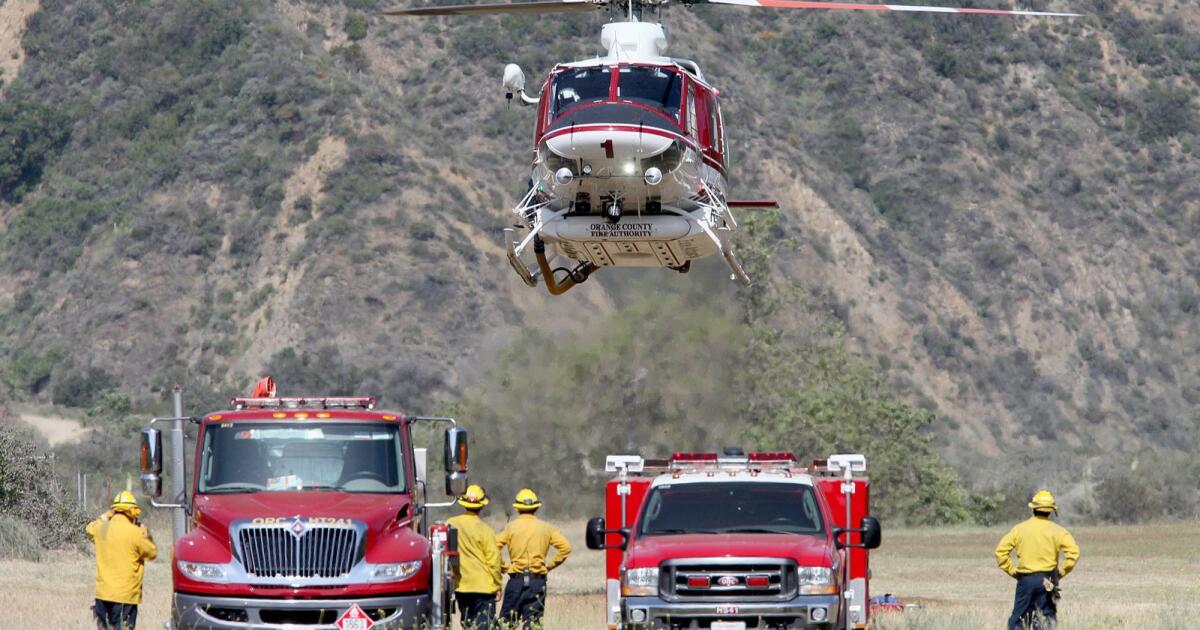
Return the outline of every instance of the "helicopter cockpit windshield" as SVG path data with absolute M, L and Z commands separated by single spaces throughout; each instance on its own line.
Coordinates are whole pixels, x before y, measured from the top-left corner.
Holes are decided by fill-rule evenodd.
M 621 67 L 618 79 L 618 99 L 652 107 L 661 111 L 674 120 L 678 121 L 682 90 L 682 76 L 677 72 L 666 68 L 645 66 Z
M 611 80 L 611 68 L 607 66 L 568 69 L 556 75 L 553 83 L 551 119 L 578 105 L 591 102 L 601 102 L 608 99 Z

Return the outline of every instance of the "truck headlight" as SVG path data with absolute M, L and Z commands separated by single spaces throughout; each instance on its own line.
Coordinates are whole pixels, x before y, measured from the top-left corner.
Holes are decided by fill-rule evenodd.
M 422 561 L 413 561 L 398 563 L 381 564 L 373 565 L 371 573 L 371 581 L 376 582 L 385 582 L 402 581 L 412 577 L 421 569 Z
M 656 567 L 627 569 L 624 573 L 622 579 L 622 595 L 629 596 L 650 596 L 657 595 L 659 582 L 659 569 Z
M 827 567 L 818 567 L 802 566 L 797 568 L 798 583 L 800 587 L 800 594 L 810 595 L 815 594 L 837 594 L 837 588 L 832 569 Z
M 209 582 L 227 582 L 226 565 L 215 563 L 205 563 L 185 561 L 180 561 L 176 562 L 182 573 L 193 580 Z

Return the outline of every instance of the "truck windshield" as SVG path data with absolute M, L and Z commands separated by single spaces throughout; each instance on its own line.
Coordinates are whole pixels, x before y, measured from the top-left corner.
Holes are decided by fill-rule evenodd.
M 673 119 L 678 119 L 682 92 L 682 79 L 679 73 L 659 67 L 621 67 L 618 79 L 618 98 L 658 109 Z
M 402 441 L 398 425 L 342 422 L 314 423 L 293 421 L 289 423 L 228 423 L 211 426 L 205 430 L 199 478 L 199 492 L 212 494 L 269 491 L 324 490 L 369 493 L 401 493 L 406 492 Z
M 554 118 L 579 104 L 608 100 L 611 75 L 611 68 L 606 66 L 598 67 L 573 68 L 565 70 L 555 75 L 552 90 L 553 96 L 550 119 Z
M 714 482 L 706 483 L 666 484 L 655 487 L 647 499 L 639 524 L 638 535 L 660 535 L 698 533 L 751 533 L 820 534 L 824 532 L 823 522 L 815 494 L 811 486 L 796 483 Z

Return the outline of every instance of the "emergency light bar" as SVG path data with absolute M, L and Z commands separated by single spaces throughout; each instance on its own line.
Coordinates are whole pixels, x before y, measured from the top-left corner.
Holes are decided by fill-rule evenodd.
M 376 397 L 313 397 L 309 398 L 299 397 L 277 398 L 248 398 L 236 397 L 231 400 L 231 404 L 235 410 L 251 409 L 255 408 L 274 409 L 317 408 L 330 409 L 374 409 L 376 402 Z
M 796 462 L 797 458 L 794 454 L 786 452 L 751 452 L 748 457 L 750 462 L 759 463 L 779 463 Z
M 688 452 L 674 452 L 671 458 L 671 463 L 698 462 L 716 462 L 718 459 L 718 453 Z

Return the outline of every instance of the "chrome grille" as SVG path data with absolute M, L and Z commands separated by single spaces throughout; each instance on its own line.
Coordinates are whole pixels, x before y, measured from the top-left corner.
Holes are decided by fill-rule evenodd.
M 796 590 L 795 566 L 793 562 L 765 559 L 730 559 L 676 561 L 666 563 L 664 568 L 668 573 L 660 583 L 669 591 L 664 595 L 676 598 L 730 598 L 749 599 L 758 598 L 771 599 L 793 596 Z M 759 579 L 766 578 L 766 586 L 751 586 L 749 582 L 752 576 Z M 689 584 L 689 580 L 697 581 L 702 584 Z
M 248 575 L 263 578 L 334 578 L 344 576 L 362 559 L 362 543 L 360 531 L 354 527 L 332 526 L 296 526 L 297 520 L 281 526 L 244 526 L 236 533 L 240 558 Z

